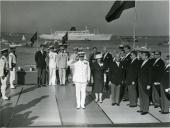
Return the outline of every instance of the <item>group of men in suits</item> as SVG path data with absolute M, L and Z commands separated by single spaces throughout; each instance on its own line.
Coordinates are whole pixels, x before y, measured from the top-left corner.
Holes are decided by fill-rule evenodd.
M 169 113 L 169 106 L 168 95 L 170 94 L 169 75 L 169 63 L 170 65 L 169 57 L 166 58 L 166 63 L 161 57 L 161 51 L 158 50 L 150 52 L 148 49 L 135 50 L 131 50 L 131 48 L 128 44 L 123 47 L 119 47 L 119 52 L 112 56 L 112 54 L 105 48 L 104 47 L 103 57 L 102 59 L 104 64 L 106 68 L 105 73 L 106 78 L 105 79 L 105 86 L 106 90 L 109 90 L 109 85 L 111 88 L 111 101 L 113 106 L 118 105 L 119 106 L 121 101 L 129 101 L 129 107 L 137 107 L 139 101 L 140 108 L 141 109 L 136 112 L 140 112 L 142 116 L 148 113 L 150 104 L 153 104 L 155 108 L 160 107 L 161 109 L 160 113 L 165 114 Z M 93 63 L 94 58 L 93 60 L 95 54 L 97 50 L 96 46 L 93 52 L 90 57 L 89 62 Z
M 2 99 L 5 100 L 9 100 L 9 98 L 6 94 L 6 93 L 8 78 L 9 76 L 10 89 L 14 89 L 16 88 L 14 84 L 16 73 L 16 66 L 17 62 L 16 57 L 17 59 L 15 52 L 16 46 L 14 45 L 10 45 L 10 49 L 6 48 L 1 50 L 0 65 L 0 81 L 1 89 Z

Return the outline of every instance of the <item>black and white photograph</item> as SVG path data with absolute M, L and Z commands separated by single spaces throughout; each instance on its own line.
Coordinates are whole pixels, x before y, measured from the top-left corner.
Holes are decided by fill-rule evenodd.
M 162 127 L 166 128 L 170 127 L 170 56 L 169 51 L 170 45 L 169 8 L 170 4 L 169 0 L 91 0 L 50 0 L 0 0 L 0 128 L 13 127 L 59 127 L 67 128 L 71 127 L 86 128 L 94 128 L 98 127 L 107 128 L 115 127 L 119 128 L 124 127 Z

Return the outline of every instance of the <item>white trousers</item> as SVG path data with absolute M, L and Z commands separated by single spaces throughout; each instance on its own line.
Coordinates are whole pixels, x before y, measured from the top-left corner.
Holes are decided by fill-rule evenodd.
M 5 97 L 6 97 L 6 93 L 7 83 L 7 75 L 4 79 L 0 78 L 1 82 L 1 88 L 2 98 Z
M 75 83 L 76 91 L 76 97 L 77 107 L 81 107 L 79 106 L 84 107 L 85 105 L 86 91 L 86 89 L 87 83 Z
M 10 83 L 10 87 L 14 87 L 14 83 L 16 72 L 16 68 L 13 68 L 12 72 L 10 69 L 10 79 L 9 77 Z
M 49 85 L 56 85 L 56 68 L 49 67 Z
M 60 69 L 59 70 L 59 74 L 60 84 L 65 84 L 66 78 L 66 69 L 64 68 Z

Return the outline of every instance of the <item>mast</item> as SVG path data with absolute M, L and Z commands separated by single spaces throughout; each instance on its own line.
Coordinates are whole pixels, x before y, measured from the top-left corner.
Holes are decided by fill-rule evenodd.
M 135 48 L 136 42 L 136 27 L 137 17 L 136 6 L 136 2 L 138 1 L 135 1 L 134 14 L 134 18 L 133 31 L 133 50 Z

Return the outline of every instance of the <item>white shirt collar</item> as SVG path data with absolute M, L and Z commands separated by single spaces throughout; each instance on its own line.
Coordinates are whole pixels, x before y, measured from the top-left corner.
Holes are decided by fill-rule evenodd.
M 130 62 L 133 63 L 136 58 L 137 60 L 137 57 L 136 57 Z
M 170 64 L 169 64 L 165 66 L 167 67 L 166 68 L 170 67 Z
M 149 59 L 145 60 L 144 60 L 141 66 L 142 68 L 148 60 Z
M 126 54 L 125 59 L 130 53 L 130 52 Z

